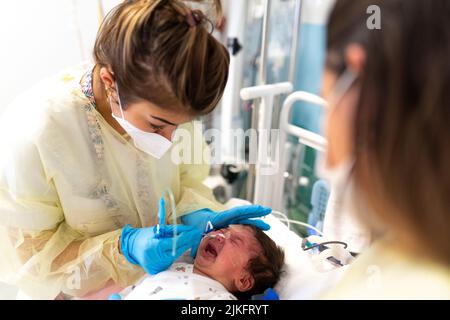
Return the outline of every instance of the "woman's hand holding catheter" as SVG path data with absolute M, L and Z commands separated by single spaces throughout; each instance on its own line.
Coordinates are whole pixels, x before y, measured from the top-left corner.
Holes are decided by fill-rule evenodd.
M 145 228 L 134 228 L 129 225 L 125 226 L 122 232 L 120 243 L 121 249 L 123 254 L 129 262 L 140 266 L 148 273 L 153 275 L 165 270 L 171 266 L 181 255 L 196 244 L 200 242 L 202 235 L 198 228 L 192 226 L 178 225 L 165 225 L 165 202 L 163 197 L 159 204 L 158 218 L 159 222 L 157 226 Z M 173 242 L 177 245 L 174 251 Z

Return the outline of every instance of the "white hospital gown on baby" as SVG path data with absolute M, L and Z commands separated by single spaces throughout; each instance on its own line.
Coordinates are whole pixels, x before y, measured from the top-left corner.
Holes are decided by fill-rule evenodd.
M 187 263 L 174 263 L 170 269 L 153 276 L 148 275 L 138 284 L 124 290 L 121 294 L 125 300 L 237 300 L 235 296 L 228 292 L 224 286 L 219 282 L 211 278 L 194 273 L 193 270 L 194 265 Z

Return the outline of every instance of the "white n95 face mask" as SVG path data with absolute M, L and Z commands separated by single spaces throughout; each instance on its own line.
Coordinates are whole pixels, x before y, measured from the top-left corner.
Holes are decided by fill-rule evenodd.
M 324 178 L 329 181 L 332 186 L 341 186 L 347 183 L 350 178 L 351 172 L 355 162 L 352 154 L 345 160 L 334 168 L 330 168 L 326 166 L 324 154 L 323 154 L 318 157 L 317 173 L 320 177 Z M 336 107 L 350 88 L 357 78 L 355 74 L 348 70 L 346 70 L 342 76 L 337 80 L 336 84 L 331 93 L 331 98 L 334 105 L 333 107 Z M 329 152 L 328 150 L 325 152 Z
M 316 169 L 318 176 L 323 178 L 329 181 L 331 189 L 330 198 L 328 202 L 324 223 L 324 234 L 329 238 L 335 240 L 339 240 L 347 243 L 350 251 L 360 252 L 371 243 L 371 233 L 368 228 L 360 224 L 360 216 L 369 209 L 363 202 L 355 188 L 354 178 L 351 176 L 355 165 L 355 156 L 351 155 L 332 168 L 328 167 L 326 163 L 325 156 L 323 154 L 319 156 Z M 338 80 L 335 87 L 332 91 L 331 98 L 335 108 L 351 87 L 357 78 L 354 74 L 347 70 Z
M 362 194 L 356 188 L 355 181 L 352 174 L 355 164 L 354 158 L 350 158 L 345 160 L 333 168 L 326 168 L 323 164 L 318 167 L 319 175 L 329 181 L 331 189 L 330 197 L 327 206 L 323 226 L 323 231 L 325 236 L 330 239 L 342 241 L 348 244 L 350 252 L 361 252 L 372 242 L 372 232 L 366 224 L 361 223 L 362 219 L 367 220 L 371 215 L 371 210 Z
M 134 143 L 137 148 L 146 153 L 160 160 L 168 150 L 169 150 L 173 143 L 161 135 L 156 133 L 146 132 L 137 128 L 125 119 L 122 105 L 118 88 L 117 84 L 116 82 L 116 87 L 118 98 L 119 105 L 122 117 L 120 118 L 116 116 L 112 113 L 112 116 L 128 134 L 132 138 Z

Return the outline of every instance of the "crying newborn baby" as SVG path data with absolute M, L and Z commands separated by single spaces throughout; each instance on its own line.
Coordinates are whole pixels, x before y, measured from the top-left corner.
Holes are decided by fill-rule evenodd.
M 268 288 L 273 288 L 280 278 L 281 270 L 284 263 L 284 252 L 262 231 L 254 226 L 238 225 L 232 225 L 227 228 L 211 232 L 202 239 L 194 263 L 174 263 L 170 269 L 153 276 L 147 275 L 139 284 L 124 290 L 121 294 L 125 299 L 138 300 L 182 299 L 195 300 L 222 299 L 248 299 L 253 295 L 262 293 Z

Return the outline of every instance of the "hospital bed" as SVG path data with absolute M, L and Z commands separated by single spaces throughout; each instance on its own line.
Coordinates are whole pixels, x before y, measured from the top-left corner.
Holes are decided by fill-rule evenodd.
M 288 82 L 245 88 L 241 90 L 241 97 L 243 101 L 256 100 L 260 100 L 260 104 L 256 110 L 252 110 L 257 113 L 257 124 L 252 124 L 260 132 L 271 130 L 271 126 L 273 121 L 272 116 L 275 112 L 275 106 L 274 102 L 277 96 L 289 94 L 285 100 L 281 108 L 279 124 L 279 140 L 275 152 L 266 163 L 257 162 L 255 171 L 254 202 L 262 205 L 266 205 L 277 210 L 283 210 L 282 200 L 286 175 L 287 160 L 287 140 L 288 136 L 296 137 L 301 145 L 310 147 L 321 152 L 325 151 L 327 144 L 325 138 L 318 134 L 294 125 L 289 122 L 289 116 L 295 103 L 301 101 L 310 103 L 318 106 L 318 108 L 326 106 L 326 102 L 321 98 L 308 92 L 300 91 L 292 93 L 293 88 L 292 84 Z M 272 166 L 278 169 L 276 175 L 268 175 L 264 173 L 263 166 L 267 167 Z M 266 141 L 258 139 L 258 151 L 267 149 Z
M 322 294 L 332 288 L 341 278 L 347 267 L 348 266 L 338 267 L 328 262 L 327 257 L 336 253 L 334 250 L 326 250 L 320 254 L 313 254 L 303 250 L 302 247 L 303 239 L 289 228 L 284 218 L 275 213 L 262 218 L 272 227 L 266 233 L 276 244 L 283 248 L 285 255 L 285 264 L 281 278 L 279 282 L 274 289 L 281 300 L 307 300 L 320 298 Z M 121 292 L 124 289 L 111 283 L 100 290 L 87 295 L 80 299 L 85 300 L 100 300 L 107 299 L 113 293 Z M 250 204 L 247 200 L 233 198 L 224 205 L 228 208 Z M 189 251 L 176 262 L 192 262 Z M 342 250 L 338 253 L 342 256 L 342 252 L 347 252 Z M 348 258 L 352 259 L 349 253 Z
M 283 273 L 279 282 L 274 289 L 278 293 L 281 300 L 289 300 L 298 299 L 300 300 L 320 298 L 322 294 L 333 287 L 341 278 L 348 266 L 339 267 L 329 262 L 327 258 L 332 255 L 339 255 L 340 259 L 347 265 L 353 258 L 348 251 L 339 246 L 334 247 L 324 251 L 320 254 L 310 253 L 302 249 L 303 238 L 290 229 L 284 218 L 279 216 L 276 212 L 262 219 L 272 227 L 266 233 L 275 243 L 284 249 L 285 255 L 285 265 Z M 226 208 L 249 204 L 248 201 L 240 199 L 231 199 L 226 204 Z
M 337 253 L 334 249 L 326 250 L 320 254 L 313 254 L 303 250 L 302 247 L 303 239 L 289 228 L 284 218 L 276 213 L 272 213 L 262 219 L 272 227 L 266 233 L 276 244 L 283 248 L 285 255 L 285 264 L 281 278 L 278 284 L 274 288 L 281 300 L 305 300 L 320 298 L 322 294 L 333 287 L 341 278 L 347 267 L 348 266 L 338 267 L 330 263 L 326 257 Z M 81 298 L 90 300 L 107 299 L 111 294 L 119 292 L 123 289 L 112 284 L 100 290 Z M 250 204 L 247 200 L 233 198 L 225 204 L 226 209 L 238 206 Z M 193 262 L 188 252 L 180 258 L 177 262 Z M 342 253 L 347 253 L 342 248 L 336 247 L 341 250 L 338 254 L 342 257 Z M 351 254 L 347 254 L 348 259 L 352 259 Z
M 293 106 L 298 102 L 304 102 L 315 105 L 319 108 L 327 107 L 327 102 L 319 96 L 303 91 L 292 92 L 293 88 L 292 84 L 288 82 L 251 87 L 242 89 L 240 94 L 243 101 L 260 100 L 258 107 L 255 111 L 257 115 L 257 123 L 251 125 L 259 130 L 270 130 L 273 120 L 271 115 L 276 114 L 274 102 L 277 96 L 288 95 L 284 101 L 280 111 L 278 144 L 275 151 L 266 163 L 256 163 L 254 177 L 254 196 L 252 202 L 270 207 L 278 211 L 285 212 L 284 199 L 286 178 L 290 175 L 286 169 L 289 163 L 289 136 L 296 138 L 301 147 L 310 147 L 317 151 L 322 159 L 327 146 L 327 141 L 323 136 L 290 123 L 290 116 Z M 341 206 L 335 196 L 334 190 L 331 190 L 323 224 L 323 230 L 327 238 L 347 243 L 351 252 L 361 252 L 370 242 L 370 235 L 366 228 L 360 225 L 349 212 L 337 212 L 337 208 Z M 268 175 L 264 173 L 264 169 L 271 166 L 278 169 L 276 174 Z M 267 150 L 266 142 L 258 139 L 258 149 Z
M 339 255 L 345 266 L 353 260 L 350 250 L 358 253 L 368 242 L 361 227 L 350 217 L 344 212 L 335 213 L 336 204 L 332 189 L 326 212 L 323 229 L 325 233 L 324 240 L 335 240 L 345 242 L 349 247 L 347 251 L 334 247 L 323 252 L 321 257 L 313 257 L 301 249 L 302 238 L 292 231 L 282 221 L 287 219 L 274 214 L 267 217 L 268 222 L 272 227 L 268 234 L 274 241 L 285 249 L 286 257 L 286 272 L 276 288 L 280 295 L 280 299 L 313 299 L 334 285 L 341 277 L 347 267 L 335 268 L 331 267 L 326 259 L 332 255 Z M 292 92 L 293 85 L 287 82 L 241 89 L 241 97 L 244 101 L 260 99 L 259 107 L 256 111 L 258 115 L 255 127 L 259 130 L 271 130 L 272 114 L 276 114 L 274 101 L 276 96 L 288 94 L 280 110 L 279 131 L 279 143 L 277 147 L 277 153 L 268 161 L 279 166 L 277 174 L 273 175 L 263 175 L 260 164 L 256 164 L 255 173 L 254 203 L 268 206 L 277 211 L 285 212 L 284 199 L 285 180 L 289 174 L 286 170 L 288 163 L 288 137 L 291 136 L 297 139 L 300 145 L 310 147 L 323 154 L 327 146 L 327 140 L 320 135 L 290 123 L 290 113 L 295 103 L 300 101 L 315 105 L 319 108 L 327 106 L 326 101 L 316 95 L 304 91 Z M 266 148 L 258 144 L 258 148 Z

